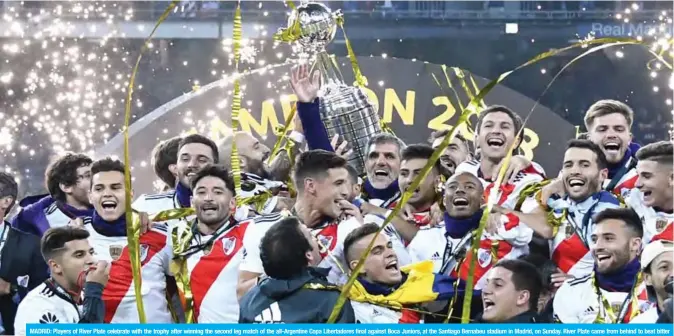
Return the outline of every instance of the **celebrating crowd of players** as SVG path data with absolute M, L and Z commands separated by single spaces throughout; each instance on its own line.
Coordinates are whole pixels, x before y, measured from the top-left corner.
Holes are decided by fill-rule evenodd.
M 330 319 L 344 284 L 374 241 L 343 306 L 333 320 L 340 323 L 459 323 L 465 297 L 472 294 L 470 321 L 530 323 L 671 323 L 673 267 L 673 142 L 656 142 L 641 147 L 631 142 L 632 110 L 620 101 L 602 100 L 589 107 L 585 116 L 586 135 L 568 142 L 558 177 L 548 177 L 538 164 L 518 155 L 505 162 L 506 152 L 517 142 L 522 119 L 506 106 L 492 106 L 481 111 L 476 127 L 475 150 L 461 135 L 455 137 L 417 189 L 408 190 L 447 132 L 434 133 L 427 144 L 408 144 L 386 132 L 369 139 L 364 173 L 348 165 L 348 144 L 329 138 L 318 113 L 319 79 L 302 66 L 292 70 L 291 83 L 298 100 L 291 154 L 283 150 L 269 163 L 270 149 L 249 133 L 238 132 L 217 143 L 197 133 L 159 143 L 152 153 L 155 174 L 168 186 L 164 193 L 139 196 L 131 206 L 143 221 L 139 244 L 144 312 L 148 323 L 324 323 Z M 139 314 L 128 247 L 125 211 L 124 163 L 107 157 L 96 161 L 84 155 L 69 153 L 56 159 L 45 172 L 48 195 L 17 200 L 17 187 L 12 176 L 0 172 L 0 213 L 4 218 L 13 207 L 21 207 L 0 230 L 0 311 L 5 333 L 25 334 L 26 323 L 138 323 Z M 230 164 L 232 143 L 238 148 L 242 169 L 240 198 L 271 194 L 256 204 L 237 206 Z M 147 214 L 192 207 L 195 214 L 160 222 L 149 222 Z M 405 190 L 412 193 L 402 212 L 379 231 Z M 486 202 L 495 202 L 480 237 L 476 237 Z M 176 249 L 179 232 L 190 232 L 186 248 Z M 499 186 L 493 182 L 504 163 L 505 178 Z M 173 267 L 182 260 L 184 270 Z M 474 291 L 465 290 L 470 280 Z

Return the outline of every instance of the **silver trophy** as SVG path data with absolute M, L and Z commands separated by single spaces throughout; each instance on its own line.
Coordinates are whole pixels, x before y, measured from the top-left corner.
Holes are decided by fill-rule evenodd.
M 368 150 L 367 145 L 368 139 L 377 134 L 382 132 L 376 106 L 372 104 L 363 90 L 346 84 L 343 79 L 335 61 L 325 50 L 326 45 L 333 40 L 337 29 L 337 20 L 342 15 L 340 10 L 333 12 L 324 4 L 309 2 L 297 7 L 289 17 L 287 30 L 293 30 L 295 36 L 294 40 L 300 44 L 303 52 L 315 57 L 315 66 L 321 74 L 322 80 L 322 85 L 319 93 L 321 118 L 329 135 L 339 134 L 343 139 L 347 141 L 353 150 L 353 154 L 349 159 L 349 163 L 360 172 L 364 172 L 364 163 Z

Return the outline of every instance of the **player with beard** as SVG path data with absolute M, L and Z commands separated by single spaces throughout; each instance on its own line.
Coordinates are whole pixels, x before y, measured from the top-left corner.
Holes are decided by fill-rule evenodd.
M 661 141 L 644 146 L 637 153 L 638 162 L 637 167 L 638 178 L 635 184 L 636 188 L 626 193 L 625 198 L 626 204 L 637 212 L 643 220 L 645 234 L 644 241 L 648 242 L 659 239 L 674 240 L 674 234 L 672 226 L 674 219 L 672 211 L 674 199 L 673 191 L 674 183 L 673 163 L 674 157 L 674 147 L 670 141 Z
M 459 164 L 463 162 L 472 160 L 473 155 L 472 154 L 467 140 L 462 135 L 457 133 L 445 150 L 439 159 L 442 167 L 442 174 L 447 178 L 453 175 Z M 441 144 L 443 139 L 450 131 L 449 129 L 435 132 L 430 137 L 429 142 L 434 150 Z
M 473 231 L 478 228 L 483 212 L 482 207 L 484 203 L 482 185 L 478 178 L 471 174 L 463 172 L 452 176 L 445 184 L 444 206 L 447 211 L 444 216 L 444 224 L 440 226 L 422 228 L 414 238 L 408 248 L 413 261 L 431 260 L 434 265 L 434 272 L 448 273 L 466 282 L 472 257 L 468 252 L 472 243 Z M 521 225 L 518 217 L 513 214 L 502 215 L 494 214 L 489 220 L 489 224 L 481 237 L 473 281 L 476 289 L 480 289 L 484 284 L 484 276 L 498 260 L 509 259 L 515 259 L 528 252 L 528 247 L 533 231 L 525 225 Z
M 674 281 L 674 269 L 673 265 L 674 255 L 674 242 L 663 240 L 658 240 L 650 243 L 645 247 L 641 254 L 641 266 L 643 271 L 644 279 L 648 291 L 649 299 L 655 303 L 652 307 L 634 318 L 630 323 L 656 323 L 659 317 L 666 309 L 665 301 L 672 298 L 672 284 Z
M 594 260 L 594 270 L 588 275 L 565 282 L 556 293 L 553 303 L 553 309 L 557 319 L 562 323 L 626 323 L 649 307 L 648 303 L 641 299 L 635 293 L 638 288 L 637 280 L 641 268 L 638 256 L 641 251 L 642 245 L 643 228 L 639 217 L 632 209 L 607 209 L 599 213 L 595 218 L 596 224 L 591 235 L 591 253 Z
M 440 173 L 441 165 L 437 161 L 433 168 L 415 191 L 406 204 L 409 208 L 409 214 L 400 215 L 392 220 L 392 227 L 386 228 L 388 234 L 398 236 L 403 242 L 411 242 L 420 227 L 428 226 L 431 222 L 431 207 L 439 198 L 437 188 L 441 181 Z M 403 150 L 398 180 L 398 185 L 400 189 L 400 193 L 405 192 L 408 187 L 417 177 L 432 155 L 434 150 L 426 145 L 410 145 Z M 362 213 L 367 215 L 366 221 L 375 222 L 381 225 L 391 210 L 373 205 L 369 203 L 361 203 L 360 208 Z
M 61 227 L 78 218 L 92 215 L 92 210 L 88 196 L 91 177 L 90 166 L 92 161 L 87 155 L 68 153 L 52 162 L 46 169 L 45 180 L 49 195 L 43 195 L 28 197 L 19 203 L 23 209 L 10 221 L 12 226 L 22 231 L 41 236 L 48 229 L 52 227 Z
M 90 234 L 89 241 L 96 252 L 98 259 L 111 263 L 110 279 L 103 292 L 103 298 L 105 305 L 105 323 L 139 323 L 133 284 L 133 277 L 127 243 L 127 229 L 125 213 L 124 164 L 120 161 L 107 158 L 93 163 L 91 167 L 92 178 L 90 198 L 95 210 L 93 216 L 83 218 L 84 227 Z M 169 323 L 173 322 L 167 299 L 167 280 L 172 254 L 167 225 L 162 223 L 155 223 L 152 228 L 140 235 L 140 254 L 142 285 L 142 295 L 145 305 L 146 318 L 149 323 Z
M 269 167 L 266 162 L 271 153 L 270 149 L 248 132 L 236 132 L 235 134 L 225 137 L 219 144 L 220 160 L 226 168 L 230 169 L 232 145 L 235 140 L 240 159 L 240 166 L 242 173 L 241 197 L 252 197 L 269 191 L 274 195 L 267 200 L 261 210 L 260 214 L 267 214 L 291 208 L 294 200 L 277 195 L 282 191 L 287 191 L 287 186 L 282 181 L 286 181 L 290 172 L 290 161 L 285 151 L 280 151 Z M 255 215 L 256 211 L 252 206 L 238 207 L 235 217 L 239 220 L 244 220 Z M 295 141 L 301 141 L 302 135 L 292 133 L 291 137 L 296 136 Z M 301 146 L 296 143 L 293 155 L 297 154 L 297 148 Z
M 503 213 L 514 213 L 524 222 L 543 238 L 551 240 L 551 258 L 565 274 L 575 277 L 582 277 L 588 275 L 592 270 L 593 261 L 590 251 L 591 235 L 595 225 L 594 216 L 605 209 L 619 207 L 619 201 L 612 193 L 601 190 L 601 185 L 607 174 L 607 164 L 603 151 L 595 144 L 588 140 L 574 140 L 569 141 L 565 154 L 561 174 L 561 180 L 564 184 L 565 194 L 555 199 L 549 199 L 547 204 L 540 203 L 540 192 L 525 201 L 525 207 L 536 209 L 530 213 L 515 212 L 499 207 L 495 207 L 495 211 Z M 548 218 L 550 212 L 559 223 L 554 225 Z
M 192 189 L 194 193 L 192 200 L 193 206 L 196 211 L 196 218 L 191 225 L 192 237 L 189 247 L 180 255 L 186 260 L 189 282 L 193 296 L 192 307 L 194 314 L 193 323 L 236 323 L 239 319 L 239 308 L 237 299 L 236 286 L 240 264 L 244 256 L 243 247 L 253 227 L 279 222 L 282 218 L 278 213 L 239 223 L 232 215 L 236 205 L 234 182 L 228 171 L 223 166 L 208 166 L 197 172 L 192 179 Z
M 164 193 L 152 195 L 143 194 L 134 202 L 132 207 L 137 211 L 151 214 L 155 214 L 167 210 L 185 208 L 189 208 L 192 195 L 192 191 L 190 188 L 190 179 L 206 166 L 217 163 L 219 159 L 219 153 L 216 144 L 208 138 L 198 134 L 192 134 L 180 139 L 177 161 L 176 165 L 177 175 L 175 190 Z
M 177 176 L 177 159 L 181 137 L 173 137 L 173 138 L 163 141 L 156 145 L 152 152 L 152 159 L 151 163 L 155 174 L 164 184 L 164 186 L 159 188 L 161 191 L 167 192 L 175 188 Z
M 297 200 L 294 207 L 290 212 L 301 220 L 312 232 L 317 239 L 321 248 L 321 260 L 319 267 L 331 268 L 328 279 L 331 283 L 342 284 L 346 280 L 339 261 L 343 256 L 343 242 L 348 233 L 363 224 L 363 219 L 357 207 L 347 200 L 351 188 L 346 160 L 332 152 L 321 150 L 312 150 L 302 153 L 298 158 L 294 173 L 294 180 L 298 193 Z M 264 272 L 260 259 L 259 242 L 269 228 L 275 220 L 267 220 L 265 225 L 258 225 L 256 218 L 256 223 L 246 235 L 244 243 L 245 255 L 240 270 L 238 289 L 239 298 L 244 295 L 259 279 Z M 399 248 L 404 254 L 404 246 Z

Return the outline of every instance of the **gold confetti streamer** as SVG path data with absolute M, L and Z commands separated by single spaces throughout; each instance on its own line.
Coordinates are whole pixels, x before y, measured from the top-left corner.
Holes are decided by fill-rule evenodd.
M 130 168 L 131 166 L 129 144 L 129 126 L 131 115 L 131 108 L 133 92 L 135 84 L 135 80 L 143 53 L 147 50 L 153 36 L 160 25 L 166 19 L 173 9 L 179 2 L 174 0 L 161 15 L 144 44 L 134 66 L 127 90 L 127 97 L 125 106 L 124 129 L 124 157 L 125 167 L 124 171 L 125 185 L 125 217 L 127 225 L 127 234 L 128 248 L 132 271 L 137 308 L 140 323 L 146 323 L 146 319 L 141 291 L 142 281 L 140 271 L 141 265 L 139 253 L 140 222 L 133 219 L 133 213 L 131 205 L 132 195 L 131 173 Z

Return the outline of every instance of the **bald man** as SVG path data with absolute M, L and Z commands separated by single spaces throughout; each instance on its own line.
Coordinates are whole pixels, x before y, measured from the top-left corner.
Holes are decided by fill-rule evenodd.
M 269 148 L 250 133 L 239 131 L 222 139 L 218 144 L 220 155 L 220 160 L 227 168 L 231 169 L 231 160 L 232 142 L 236 140 L 237 150 L 239 155 L 241 171 L 243 172 L 242 181 L 243 197 L 250 197 L 269 190 L 274 194 L 286 188 L 284 181 L 287 181 L 292 167 L 288 155 L 284 149 L 280 150 L 269 166 L 266 162 L 272 152 Z M 294 201 L 290 198 L 275 196 L 266 201 L 261 213 L 269 213 L 292 208 Z M 303 143 L 304 139 L 301 133 L 293 131 L 288 138 L 296 143 L 293 149 L 296 155 Z M 237 209 L 236 218 L 241 220 L 255 215 L 251 208 Z

